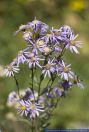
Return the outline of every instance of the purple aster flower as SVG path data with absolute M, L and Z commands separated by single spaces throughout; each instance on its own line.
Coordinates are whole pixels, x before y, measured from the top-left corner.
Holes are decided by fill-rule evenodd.
M 61 34 L 62 34 L 61 30 L 59 29 L 55 29 L 53 27 L 51 31 L 54 36 L 56 40 L 57 44 L 61 44 L 60 43 L 63 39 Z
M 66 65 L 62 59 L 62 63 L 61 61 L 60 66 L 58 70 L 59 74 L 60 76 L 61 74 L 61 78 L 63 78 L 68 81 L 68 78 L 73 78 L 74 73 L 72 72 L 70 66 L 72 64 L 70 64 L 66 66 Z
M 77 54 L 79 54 L 79 50 L 78 52 L 77 48 L 81 48 L 83 43 L 80 41 L 76 41 L 76 37 L 77 39 L 78 35 L 75 36 L 72 32 L 70 35 L 69 42 L 66 47 L 67 48 L 69 48 L 72 53 L 75 52 Z
M 28 100 L 32 94 L 33 94 L 31 89 L 30 88 L 26 88 L 25 92 L 23 93 L 25 93 L 23 97 L 23 100 Z
M 41 59 L 37 54 L 36 56 L 36 52 L 28 52 L 24 54 L 26 55 L 25 56 L 27 60 L 28 65 L 29 63 L 29 68 L 31 68 L 33 67 L 31 66 L 36 67 L 36 65 L 41 68 L 42 68 L 40 64 L 38 63 L 42 60 L 43 60 L 45 59 Z
M 46 92 L 46 94 L 48 98 L 52 98 L 61 97 L 63 94 L 64 90 L 61 88 L 56 87 L 54 88 L 50 91 Z
M 72 32 L 73 33 L 72 29 L 69 27 L 69 26 L 65 25 L 59 29 L 60 33 L 61 41 L 65 47 L 66 46 L 67 46 L 69 42 L 69 40 L 68 40 Z
M 21 62 L 23 65 L 26 60 L 25 56 L 24 55 L 24 51 L 19 51 L 17 58 L 18 66 Z
M 30 108 L 30 113 L 29 114 L 30 118 L 34 118 L 38 116 L 39 116 L 40 112 L 44 112 L 44 107 L 40 106 L 38 103 L 30 102 L 29 100 Z
M 57 96 L 61 97 L 64 91 L 62 91 L 64 90 L 56 87 L 53 89 L 53 94 L 54 92 L 55 96 Z
M 19 71 L 19 67 L 18 66 L 14 66 L 12 62 L 11 64 L 7 66 L 4 68 L 4 72 L 7 78 L 7 75 L 9 77 L 14 76 L 14 73 L 18 73 Z
M 60 63 L 61 65 L 62 61 L 61 59 L 58 59 L 55 61 L 56 65 L 56 71 L 58 75 L 60 72 L 59 67 L 60 69 Z
M 25 40 L 26 41 L 30 43 L 31 45 L 32 43 L 32 37 L 33 37 L 31 32 L 27 32 L 27 31 L 23 33 L 23 37 Z
M 76 77 L 75 75 L 74 80 L 74 84 L 78 84 L 76 85 L 82 89 L 84 89 L 84 86 L 82 82 L 77 75 Z
M 44 74 L 44 79 L 48 74 L 48 77 L 51 77 L 51 73 L 54 73 L 55 72 L 55 68 L 56 62 L 55 64 L 54 59 L 52 60 L 49 59 L 47 64 L 44 66 L 43 67 L 42 74 Z
M 41 39 L 39 39 L 33 43 L 31 48 L 30 49 L 32 48 L 33 49 L 33 53 L 34 51 L 37 55 L 40 50 L 42 53 L 42 47 L 43 49 L 46 45 L 46 43 Z
M 52 34 L 52 30 L 50 34 L 47 34 L 43 37 L 42 38 L 45 42 L 47 44 L 51 46 L 54 46 L 54 44 L 59 44 L 59 43 L 56 36 L 55 36 L 53 32 Z
M 29 88 L 28 87 L 25 91 L 25 95 L 23 99 L 25 100 L 29 100 L 32 101 L 37 100 L 38 96 L 38 92 L 34 91 L 36 90 L 33 91 Z
M 44 55 L 49 55 L 52 51 L 52 49 L 50 47 L 46 46 L 42 47 L 41 46 L 40 50 L 43 54 L 44 52 Z
M 30 103 L 27 101 L 21 100 L 20 102 L 19 100 L 19 105 L 17 109 L 19 114 L 22 116 L 27 116 L 30 110 Z
M 35 19 L 34 21 L 28 23 L 28 24 L 32 30 L 36 33 L 40 35 L 45 35 L 47 33 L 48 29 L 48 25 L 42 22 Z
M 18 54 L 16 58 L 14 59 L 13 60 L 11 64 L 15 66 L 19 66 L 20 63 L 25 64 L 23 63 L 27 60 L 26 59 L 24 55 L 28 50 L 29 52 L 29 48 L 31 47 L 28 47 L 23 50 L 18 52 Z
M 18 102 L 19 98 L 16 92 L 14 91 L 13 91 L 9 94 L 7 102 L 8 106 L 13 106 Z
M 64 90 L 64 91 L 68 90 L 68 88 L 72 87 L 73 84 L 70 82 L 66 80 L 65 80 L 60 83 Z
M 35 44 L 36 48 L 38 48 L 40 51 L 40 47 L 41 48 L 46 46 L 46 44 L 42 39 L 38 39 Z
M 64 37 L 69 38 L 70 34 L 74 32 L 73 31 L 69 26 L 65 25 L 63 26 L 59 29 L 61 37 Z

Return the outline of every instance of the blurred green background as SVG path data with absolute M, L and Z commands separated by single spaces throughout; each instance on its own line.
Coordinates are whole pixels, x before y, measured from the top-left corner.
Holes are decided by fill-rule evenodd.
M 50 128 L 89 128 L 89 75 L 89 0 L 0 0 L 0 65 L 6 65 L 12 61 L 12 60 L 16 55 L 18 51 L 24 48 L 25 48 L 26 44 L 19 34 L 15 38 L 13 35 L 14 31 L 16 31 L 21 24 L 25 24 L 28 22 L 33 20 L 36 15 L 37 19 L 42 21 L 53 27 L 58 28 L 63 25 L 67 25 L 71 26 L 74 30 L 77 35 L 78 32 L 79 36 L 79 40 L 80 40 L 84 41 L 84 45 L 82 49 L 80 50 L 81 54 L 79 55 L 74 54 L 70 53 L 67 53 L 65 58 L 67 62 L 72 64 L 72 68 L 81 78 L 84 82 L 85 88 L 86 89 L 82 90 L 76 87 L 72 88 L 69 92 L 66 98 L 63 98 L 60 102 L 59 106 L 55 112 L 53 118 L 52 117 Z M 6 106 L 7 97 L 9 93 L 10 92 L 16 88 L 14 80 L 10 78 L 0 78 L 0 129 L 4 132 L 29 132 L 29 126 L 24 122 L 19 121 L 16 119 L 16 115 L 11 111 L 14 111 Z M 25 71 L 23 71 L 24 77 L 21 75 L 19 75 L 20 87 L 24 89 L 27 85 Z

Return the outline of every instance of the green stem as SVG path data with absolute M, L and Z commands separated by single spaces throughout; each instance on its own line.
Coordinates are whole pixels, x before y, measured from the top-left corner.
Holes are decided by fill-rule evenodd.
M 37 118 L 35 120 L 35 132 L 38 132 L 38 120 L 36 120 Z
M 65 46 L 64 46 L 61 52 L 61 54 L 56 58 L 61 58 L 63 55 L 65 51 Z
M 33 88 L 33 82 L 34 76 L 33 69 L 33 65 L 32 67 L 32 91 L 34 91 Z
M 32 132 L 34 132 L 34 128 L 33 119 L 32 122 Z
M 52 115 L 55 109 L 58 105 L 59 100 L 58 97 L 55 105 L 56 106 L 52 109 L 53 110 L 49 112 L 51 113 Z
M 65 45 L 63 48 L 60 56 L 63 56 L 65 49 Z
M 38 94 L 38 98 L 40 96 L 40 92 L 41 82 L 41 78 L 40 80 L 39 85 Z
M 38 99 L 39 99 L 41 87 L 41 84 L 44 78 L 42 74 L 40 74 L 40 78 L 38 90 Z
M 18 95 L 20 98 L 19 88 L 19 84 L 17 79 L 15 75 L 13 76 L 17 87 Z
M 33 64 L 32 67 L 32 90 L 34 98 L 35 101 L 34 89 L 33 85 L 34 81 L 34 73 Z
M 47 84 L 46 88 L 47 88 L 51 80 L 51 78 L 50 78 Z

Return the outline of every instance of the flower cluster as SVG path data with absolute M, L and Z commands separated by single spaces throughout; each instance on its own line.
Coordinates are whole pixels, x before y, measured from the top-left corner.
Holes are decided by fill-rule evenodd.
M 58 29 L 53 28 L 52 26 L 51 30 L 48 25 L 42 22 L 35 19 L 31 22 L 30 22 L 25 25 L 21 25 L 18 30 L 15 34 L 22 32 L 22 36 L 23 38 L 27 43 L 27 47 L 19 52 L 16 57 L 9 65 L 4 68 L 4 72 L 6 76 L 14 78 L 16 82 L 17 88 L 18 86 L 18 82 L 16 78 L 15 74 L 19 73 L 21 64 L 27 64 L 31 73 L 32 77 L 28 79 L 32 81 L 30 88 L 28 88 L 24 90 L 24 95 L 23 93 L 22 95 L 18 89 L 18 93 L 14 91 L 10 93 L 9 97 L 8 98 L 8 104 L 16 106 L 16 108 L 19 114 L 24 117 L 24 116 L 31 119 L 31 120 L 35 119 L 39 117 L 40 119 L 48 117 L 49 118 L 53 110 L 57 106 L 59 98 L 65 96 L 67 91 L 74 85 L 76 85 L 81 88 L 85 88 L 78 76 L 73 72 L 71 68 L 71 64 L 67 64 L 63 58 L 64 54 L 65 54 L 66 50 L 68 50 L 73 53 L 79 54 L 79 49 L 77 49 L 82 47 L 82 41 L 78 41 L 76 40 L 78 36 L 79 35 L 75 35 L 73 30 L 69 26 L 65 25 Z M 37 80 L 37 87 L 34 87 L 34 79 L 36 75 L 36 74 L 34 76 L 34 71 L 37 72 L 39 69 L 39 79 L 38 77 L 39 83 Z M 41 85 L 43 80 L 46 80 L 47 77 L 46 85 Z

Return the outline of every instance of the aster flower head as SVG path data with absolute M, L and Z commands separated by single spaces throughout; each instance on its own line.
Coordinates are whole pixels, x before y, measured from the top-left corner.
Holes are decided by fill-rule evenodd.
M 8 107 L 9 106 L 14 106 L 19 100 L 19 98 L 16 92 L 14 91 L 13 91 L 9 94 L 7 102 Z
M 71 70 L 70 65 L 72 64 L 70 64 L 66 66 L 66 65 L 62 59 L 62 63 L 61 61 L 60 66 L 58 70 L 59 74 L 61 77 L 62 78 L 68 81 L 69 78 L 73 78 L 74 74 Z
M 77 84 L 78 87 L 82 89 L 84 89 L 84 87 L 83 83 L 77 75 L 75 75 L 74 80 L 74 82 L 72 83 Z
M 65 90 L 63 91 L 67 91 L 70 87 L 71 88 L 73 84 L 69 81 L 65 80 L 64 80 L 60 83 L 61 87 Z
M 61 33 L 61 36 L 64 37 L 68 38 L 73 31 L 74 30 L 70 29 L 72 28 L 67 25 L 62 26 L 60 29 L 59 29 Z
M 23 95 L 23 100 L 28 100 L 33 93 L 31 89 L 30 88 L 26 88 L 25 93 L 24 97 Z
M 35 53 L 36 51 L 36 54 L 39 54 L 39 51 L 42 52 L 42 47 L 43 49 L 46 45 L 45 42 L 41 39 L 39 39 L 33 43 L 32 48 Z
M 23 37 L 25 40 L 26 41 L 30 43 L 32 43 L 32 33 L 28 31 L 27 31 L 23 33 Z
M 12 62 L 11 64 L 7 66 L 4 68 L 4 72 L 7 78 L 7 75 L 9 77 L 14 76 L 14 73 L 18 73 L 19 71 L 19 67 L 18 66 L 14 66 Z
M 50 33 L 47 34 L 43 37 L 42 38 L 45 42 L 47 44 L 51 46 L 56 45 L 54 44 L 59 44 L 57 37 L 56 37 L 52 31 L 51 29 Z
M 54 73 L 55 72 L 55 68 L 56 62 L 55 64 L 54 59 L 52 60 L 49 59 L 47 64 L 44 66 L 43 67 L 42 74 L 44 74 L 44 79 L 48 74 L 48 77 L 51 77 L 51 73 Z
M 26 60 L 26 59 L 24 55 L 24 51 L 19 51 L 18 54 L 17 59 L 17 63 L 18 65 L 22 63 L 23 65 L 24 63 Z
M 61 33 L 59 29 L 56 29 L 52 28 L 51 32 L 56 36 L 60 36 L 60 32 Z
M 41 39 L 38 39 L 35 44 L 38 49 L 42 48 L 42 47 L 46 46 L 45 42 Z
M 28 65 L 29 63 L 29 68 L 31 68 L 33 67 L 31 66 L 36 67 L 36 65 L 41 68 L 42 68 L 39 62 L 42 60 L 43 60 L 45 59 L 41 59 L 36 53 L 36 51 L 32 51 L 34 52 L 29 52 L 25 53 L 25 56 L 27 60 Z
M 56 97 L 61 97 L 64 91 L 63 89 L 56 87 L 53 89 L 53 93 L 54 93 Z
M 76 39 L 78 36 L 77 34 L 76 36 L 72 33 L 71 33 L 69 38 L 69 42 L 67 46 L 65 47 L 70 49 L 69 50 L 73 53 L 74 52 L 77 54 L 79 54 L 79 52 L 77 48 L 81 48 L 83 43 L 81 42 L 83 41 L 76 41 Z
M 25 90 L 25 96 L 23 98 L 24 100 L 28 100 L 32 101 L 37 100 L 38 96 L 38 92 L 34 90 L 32 92 L 32 89 L 28 88 Z
M 43 46 L 45 47 L 41 47 L 40 50 L 44 55 L 49 55 L 52 51 L 51 47 L 47 46 Z
M 35 118 L 40 115 L 40 112 L 44 112 L 44 107 L 42 106 L 40 106 L 40 104 L 34 102 L 30 102 L 29 100 L 30 106 L 30 113 L 29 114 L 30 118 Z
M 46 34 L 49 27 L 48 26 L 48 25 L 42 22 L 35 19 L 36 20 L 32 20 L 34 21 L 28 23 L 28 24 L 33 31 L 33 32 L 38 34 L 41 35 L 45 35 Z
M 27 116 L 30 110 L 30 103 L 28 101 L 20 100 L 18 104 L 18 108 L 17 109 L 19 115 L 20 113 L 20 116 Z
M 59 46 L 60 42 L 62 42 L 63 38 L 62 35 L 62 31 L 60 29 L 56 29 L 52 28 L 51 32 L 55 38 L 56 41 L 55 41 Z

